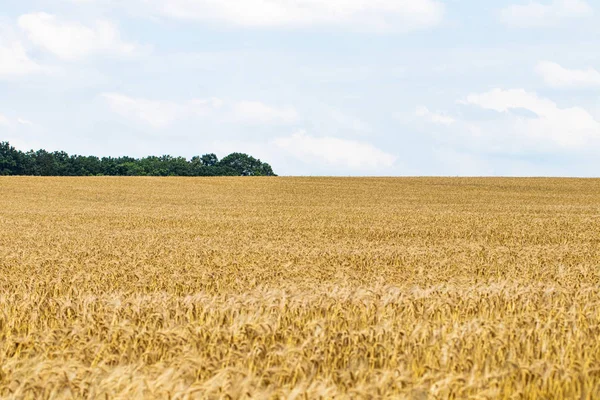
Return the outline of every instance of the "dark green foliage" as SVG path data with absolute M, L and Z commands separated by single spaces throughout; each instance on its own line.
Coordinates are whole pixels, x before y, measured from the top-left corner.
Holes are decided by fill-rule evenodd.
M 273 176 L 274 174 L 270 165 L 262 162 L 246 154 L 238 153 L 232 153 L 217 163 L 217 165 L 226 168 L 230 168 L 236 171 L 236 175 L 247 176 Z
M 200 156 L 200 160 L 204 166 L 211 167 L 216 166 L 218 162 L 219 161 L 217 157 L 214 153 L 209 153 L 211 154 L 206 154 L 201 157 Z
M 14 147 L 10 146 L 8 142 L 0 142 L 0 175 L 10 175 L 12 171 L 16 170 L 18 162 L 18 153 Z
M 116 176 L 276 176 L 270 165 L 245 154 L 239 153 L 233 153 L 219 161 L 216 155 L 212 153 L 194 157 L 189 161 L 182 157 L 174 157 L 167 155 L 159 156 L 151 156 L 139 159 L 128 157 L 103 157 L 70 155 L 65 152 L 48 152 L 43 150 L 23 152 L 15 149 L 7 142 L 0 142 L 0 175 L 68 176 L 94 176 L 99 175 Z

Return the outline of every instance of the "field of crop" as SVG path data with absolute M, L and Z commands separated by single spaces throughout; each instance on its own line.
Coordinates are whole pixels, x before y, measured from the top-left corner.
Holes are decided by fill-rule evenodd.
M 481 398 L 567 398 L 587 399 L 600 398 L 600 180 L 542 179 L 466 179 L 418 178 L 390 179 L 271 178 L 23 178 L 0 178 L 0 398 L 98 398 L 121 399 L 152 398 L 403 398 L 412 399 Z

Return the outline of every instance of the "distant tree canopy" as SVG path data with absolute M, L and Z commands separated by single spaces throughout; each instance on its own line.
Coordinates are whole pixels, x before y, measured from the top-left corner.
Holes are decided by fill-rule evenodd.
M 14 148 L 7 142 L 0 142 L 0 175 L 62 176 L 215 176 L 276 176 L 270 165 L 243 153 L 233 153 L 219 161 L 215 154 L 207 154 L 193 157 L 189 161 L 183 157 L 173 157 L 168 155 L 147 157 L 138 159 L 130 157 L 103 157 L 70 155 L 62 151 L 50 152 L 43 150 L 23 152 Z

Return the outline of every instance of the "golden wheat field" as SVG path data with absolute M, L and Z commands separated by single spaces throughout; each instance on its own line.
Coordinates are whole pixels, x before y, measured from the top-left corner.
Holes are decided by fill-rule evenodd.
M 307 398 L 505 399 L 600 398 L 600 180 L 552 179 L 380 178 L 23 178 L 0 178 L 0 398 L 170 399 Z

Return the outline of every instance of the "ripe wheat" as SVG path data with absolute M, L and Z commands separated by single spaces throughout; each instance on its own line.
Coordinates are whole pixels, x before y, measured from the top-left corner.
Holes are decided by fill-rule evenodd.
M 122 399 L 321 398 L 500 398 L 567 398 L 592 399 L 600 396 L 600 180 L 548 179 L 509 179 L 161 178 L 14 178 L 0 178 L 0 398 L 99 398 Z

